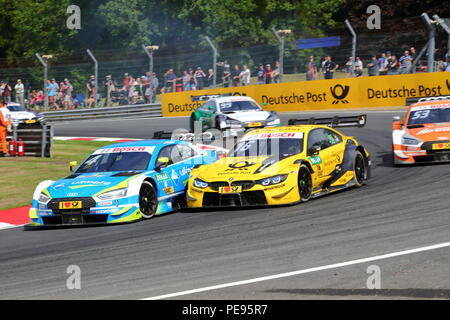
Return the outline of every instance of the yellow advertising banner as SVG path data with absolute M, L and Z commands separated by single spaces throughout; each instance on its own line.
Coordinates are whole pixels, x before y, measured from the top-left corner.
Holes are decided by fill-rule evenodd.
M 191 102 L 191 96 L 231 93 L 235 95 L 246 95 L 253 98 L 266 110 L 281 112 L 287 112 L 347 108 L 381 107 L 404 106 L 406 98 L 430 96 L 450 95 L 450 72 L 437 72 L 433 73 L 422 73 L 402 75 L 393 75 L 325 80 L 294 82 L 278 84 L 256 85 L 241 87 L 234 87 L 161 94 L 163 116 L 188 116 L 204 102 Z

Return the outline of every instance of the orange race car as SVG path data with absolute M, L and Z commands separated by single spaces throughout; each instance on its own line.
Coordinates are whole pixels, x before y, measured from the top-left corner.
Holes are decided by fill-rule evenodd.
M 394 117 L 392 138 L 393 136 L 393 155 L 394 165 L 409 164 L 429 162 L 450 162 L 450 96 L 443 96 L 439 97 L 431 97 L 407 100 L 407 105 L 410 104 L 407 112 L 404 118 Z

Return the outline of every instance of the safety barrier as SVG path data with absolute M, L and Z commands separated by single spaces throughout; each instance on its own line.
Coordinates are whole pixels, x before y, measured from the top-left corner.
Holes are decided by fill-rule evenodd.
M 7 137 L 11 144 L 11 140 L 12 138 L 17 146 L 18 141 L 22 141 L 24 145 L 24 156 L 51 157 L 52 155 L 53 129 L 51 125 L 21 125 L 17 126 L 14 126 L 10 136 Z
M 128 118 L 154 118 L 162 116 L 161 104 L 142 104 L 140 105 L 131 105 L 112 107 L 85 109 L 81 109 L 58 111 L 44 112 L 43 114 L 47 122 L 54 123 L 52 122 L 67 121 L 94 119 L 108 119 L 119 118 L 123 119 Z

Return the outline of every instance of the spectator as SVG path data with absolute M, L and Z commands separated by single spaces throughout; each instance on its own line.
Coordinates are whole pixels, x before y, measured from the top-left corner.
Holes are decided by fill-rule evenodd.
M 378 65 L 379 75 L 387 75 L 388 69 L 387 70 L 388 61 L 385 53 L 382 53 L 380 58 L 378 60 Z
M 4 96 L 5 83 L 4 81 L 0 81 L 0 97 L 3 96 Z
M 10 103 L 11 101 L 11 93 L 12 89 L 8 82 L 5 82 L 4 85 L 3 95 L 5 99 L 6 103 Z
M 116 86 L 114 80 L 112 79 L 112 75 L 107 75 L 105 78 L 104 84 L 105 90 L 105 106 L 109 107 L 111 105 L 112 93 L 113 92 L 116 90 Z
M 28 79 L 24 82 L 25 99 L 28 100 L 30 99 L 31 87 L 31 85 Z
M 192 68 L 189 68 L 188 72 L 190 79 L 190 83 L 189 81 L 190 86 L 190 90 L 194 91 L 197 90 L 197 84 L 196 79 L 194 75 L 194 72 Z
M 152 75 L 151 79 L 152 89 L 152 99 L 151 103 L 155 103 L 156 101 L 157 90 L 159 86 L 159 81 L 155 72 L 153 72 Z
M 264 67 L 262 64 L 260 64 L 257 71 L 257 84 L 264 84 L 264 76 L 265 72 Z
M 208 68 L 208 73 L 205 84 L 206 87 L 211 87 L 213 85 L 214 77 L 214 70 L 210 68 L 209 70 Z
M 273 71 L 270 64 L 266 64 L 265 70 L 264 74 L 265 84 L 271 84 L 272 82 L 272 73 Z
M 223 86 L 228 88 L 230 79 L 231 71 L 231 67 L 227 60 L 222 61 L 224 62 L 218 62 L 217 65 L 218 66 L 222 68 L 222 76 Z
M 280 83 L 281 81 L 281 65 L 279 61 L 276 61 L 275 64 L 275 68 L 272 73 L 272 76 L 274 83 Z
M 23 106 L 24 104 L 25 93 L 25 89 L 21 79 L 18 79 L 16 84 L 14 88 L 15 92 L 15 97 L 16 103 L 17 103 Z
M 314 61 L 314 56 L 310 56 L 309 58 L 309 62 L 306 65 L 306 80 L 313 80 L 317 79 L 317 66 Z
M 350 77 L 352 76 L 352 68 L 353 64 L 352 57 L 349 57 L 345 65 L 345 72 L 348 74 L 345 76 Z
M 333 62 L 330 56 L 326 56 L 325 59 L 325 63 L 323 64 L 324 78 L 327 79 L 333 79 L 334 72 L 336 71 L 339 66 L 339 65 Z
M 445 67 L 445 72 L 450 72 L 450 57 L 448 57 L 447 60 Z
M 246 86 L 250 85 L 251 78 L 251 74 L 250 70 L 247 65 L 243 65 L 243 69 L 240 74 L 240 78 L 241 80 L 242 86 Z
M 198 90 L 202 90 L 204 87 L 204 79 L 206 78 L 206 74 L 204 72 L 201 67 L 197 67 L 196 72 L 195 70 L 194 76 L 196 81 L 197 87 Z
M 64 79 L 61 89 L 64 95 L 63 106 L 67 109 L 73 109 L 72 101 L 72 97 L 73 87 L 69 80 L 67 78 L 65 79 Z
M 125 73 L 123 78 L 122 83 L 124 90 L 128 91 L 129 90 L 130 78 L 129 74 L 127 73 Z
M 240 72 L 239 67 L 238 65 L 234 65 L 233 70 L 231 74 L 232 82 L 232 86 L 234 87 L 236 87 L 240 86 L 240 76 L 241 70 Z
M 97 97 L 96 96 L 96 83 L 95 76 L 93 75 L 91 75 L 87 83 L 86 82 L 86 87 L 88 91 L 88 108 L 91 108 L 93 104 Z
M 415 47 L 411 47 L 410 50 L 410 55 L 412 59 L 413 62 L 414 60 L 415 59 L 417 55 Z
M 183 91 L 190 91 L 191 87 L 190 82 L 190 78 L 191 78 L 187 70 L 186 70 L 184 71 L 183 72 L 182 80 L 183 86 Z
M 175 74 L 173 69 L 171 68 L 164 74 L 165 82 L 165 86 L 162 90 L 162 93 L 166 93 L 173 92 L 175 91 L 176 79 L 177 79 L 176 74 Z
M 392 55 L 389 60 L 388 70 L 390 75 L 396 75 L 398 74 L 399 62 L 396 58 L 396 56 L 394 55 Z
M 404 55 L 400 57 L 399 61 L 400 67 L 401 65 L 400 73 L 402 74 L 406 74 L 410 72 L 412 61 L 413 60 L 411 56 L 410 57 L 409 52 L 410 51 L 406 50 L 404 51 Z
M 368 70 L 368 75 L 371 76 L 376 76 L 377 74 L 377 60 L 375 55 L 372 55 L 371 58 L 370 62 L 367 64 Z
M 363 76 L 363 72 L 360 66 L 359 65 L 355 65 L 355 68 L 354 77 L 361 77 Z
M 48 81 L 48 83 L 46 89 L 47 90 L 49 107 L 52 108 L 59 109 L 58 104 L 57 106 L 55 98 L 56 94 L 56 88 L 54 79 L 51 80 L 53 81 Z
M 141 103 L 144 103 L 145 91 L 145 76 L 140 77 L 142 78 L 137 78 L 135 86 L 136 98 L 135 104 Z
M 362 71 L 363 67 L 363 63 L 360 58 L 361 57 L 356 57 L 355 62 L 355 67 L 358 66 L 359 66 L 359 67 Z

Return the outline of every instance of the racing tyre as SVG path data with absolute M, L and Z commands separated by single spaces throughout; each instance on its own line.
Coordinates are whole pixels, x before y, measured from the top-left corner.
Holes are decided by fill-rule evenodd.
M 155 188 L 152 183 L 148 181 L 144 181 L 141 187 L 139 197 L 139 204 L 140 210 L 144 219 L 149 219 L 153 217 L 156 212 L 158 206 L 157 193 Z
M 365 159 L 361 153 L 360 151 L 356 151 L 353 163 L 354 179 L 356 188 L 357 187 L 361 187 L 364 183 L 367 178 L 367 172 L 368 174 L 367 168 L 367 164 Z
M 299 167 L 298 184 L 300 198 L 302 202 L 306 202 L 311 198 L 312 192 L 312 178 L 310 169 L 305 165 L 303 164 Z

